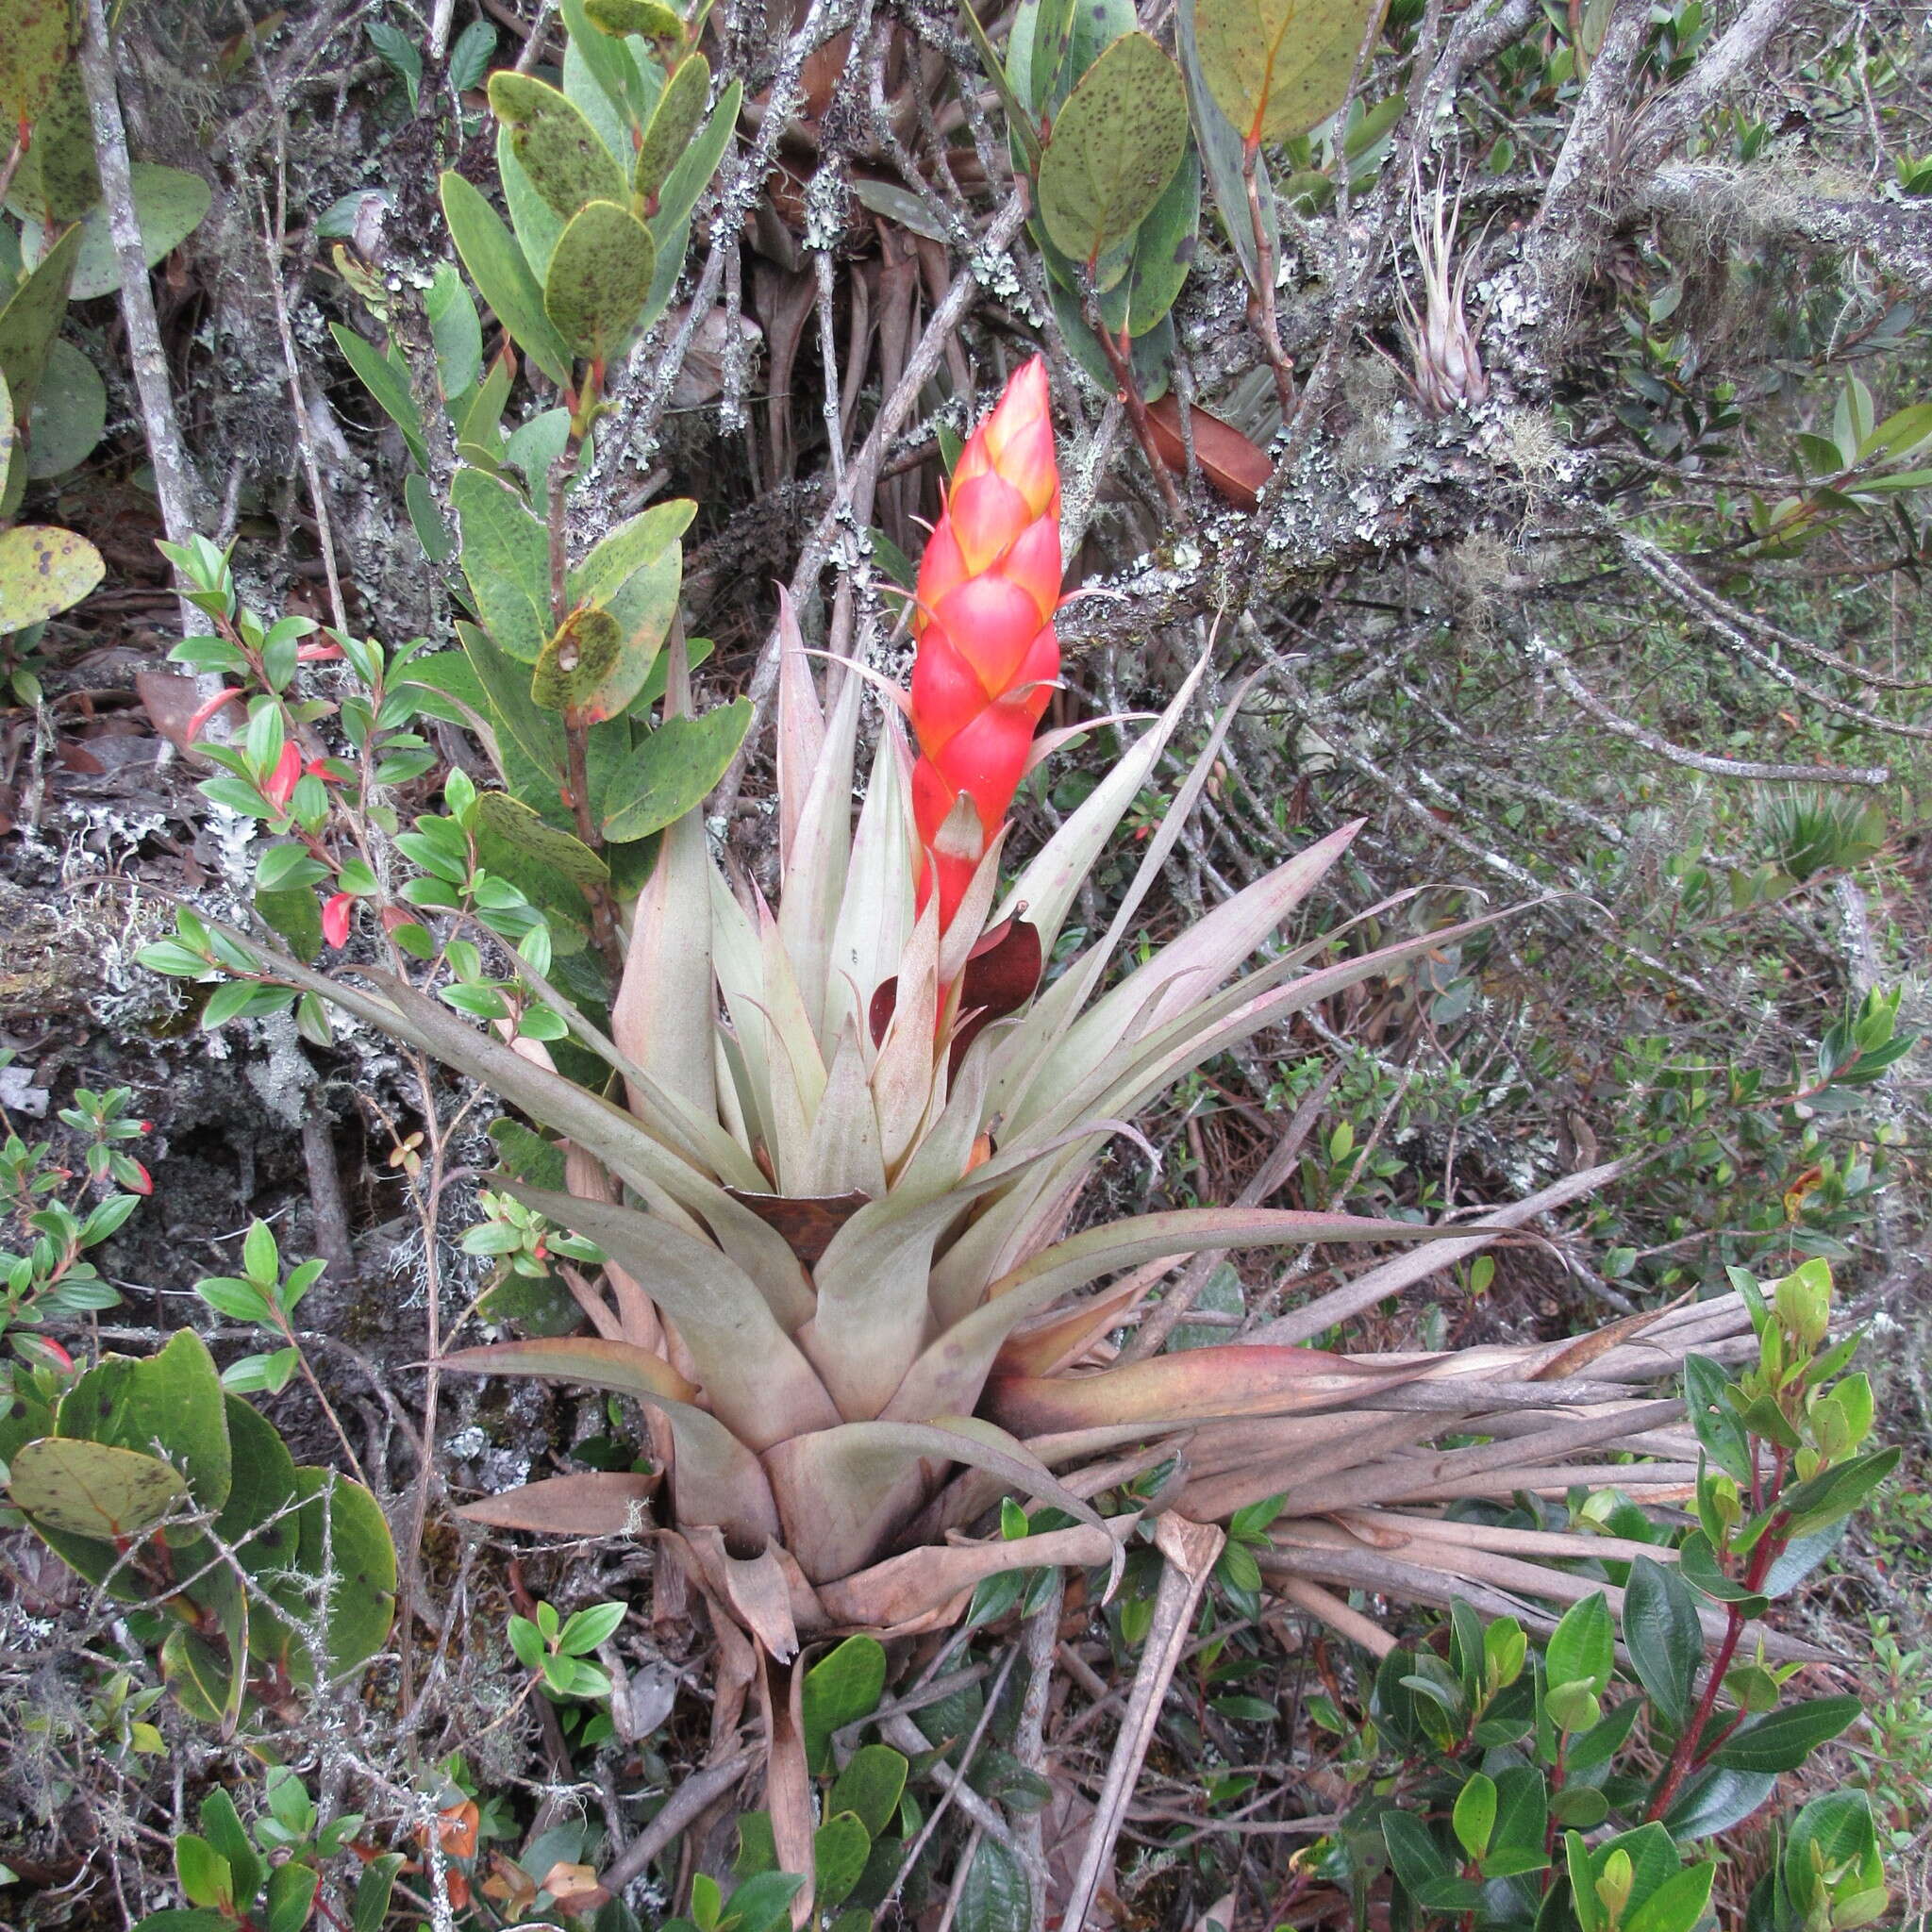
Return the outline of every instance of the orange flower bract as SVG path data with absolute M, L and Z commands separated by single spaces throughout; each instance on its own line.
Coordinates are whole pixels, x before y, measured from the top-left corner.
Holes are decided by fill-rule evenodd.
M 922 755 L 911 777 L 914 813 L 925 858 L 918 891 L 922 909 L 938 883 L 941 926 L 948 925 L 973 876 L 977 855 L 935 851 L 939 830 L 962 791 L 973 799 L 985 842 L 1004 818 L 1030 757 L 1032 739 L 1061 666 L 1053 618 L 1060 599 L 1059 485 L 1043 362 L 1036 357 L 1012 377 L 996 409 L 974 433 L 958 458 L 942 515 L 920 560 L 914 629 L 919 643 L 911 688 L 911 719 Z

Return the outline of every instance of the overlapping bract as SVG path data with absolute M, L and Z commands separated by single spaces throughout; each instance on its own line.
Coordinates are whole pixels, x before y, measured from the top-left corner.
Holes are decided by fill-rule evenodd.
M 920 838 L 929 857 L 919 889 L 922 908 L 937 875 L 941 929 L 951 925 L 989 837 L 1004 817 L 1031 755 L 1033 735 L 1061 667 L 1053 617 L 1060 597 L 1059 487 L 1043 361 L 1037 357 L 1014 375 L 994 412 L 973 433 L 955 468 L 945 508 L 921 559 L 914 626 L 919 647 L 911 686 L 911 719 L 922 755 L 912 773 L 911 794 Z M 971 799 L 977 821 L 956 838 L 941 832 L 962 793 Z

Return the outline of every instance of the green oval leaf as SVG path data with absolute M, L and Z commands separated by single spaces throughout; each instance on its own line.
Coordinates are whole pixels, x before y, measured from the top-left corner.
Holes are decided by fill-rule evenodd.
M 450 486 L 460 535 L 460 563 L 484 626 L 499 651 L 522 662 L 535 664 L 552 630 L 548 535 L 543 524 L 530 512 L 516 491 L 475 468 L 458 470 Z
M 674 717 L 658 727 L 636 751 L 628 767 L 611 786 L 606 795 L 605 837 L 615 843 L 646 838 L 693 809 L 717 784 L 742 740 L 752 718 L 749 699 L 741 698 L 694 718 Z
M 1681 1727 L 1688 1720 L 1697 1669 L 1704 1657 L 1704 1639 L 1690 1591 L 1675 1572 L 1641 1556 L 1634 1560 L 1623 1607 L 1624 1636 L 1636 1674 L 1651 1698 L 1674 1726 Z
M 68 230 L 12 293 L 0 312 L 0 374 L 8 387 L 16 421 L 28 417 L 37 391 L 66 312 L 69 288 L 81 243 L 80 227 Z
M 826 1808 L 834 1815 L 848 1812 L 856 1815 L 868 1832 L 875 1839 L 897 1813 L 909 1771 L 908 1761 L 901 1752 L 884 1744 L 866 1744 L 858 1750 L 835 1782 Z
M 104 381 L 89 358 L 64 341 L 56 341 L 52 345 L 29 420 L 27 475 L 34 481 L 58 476 L 81 463 L 99 443 L 105 428 L 108 402 Z
M 871 1836 L 863 1823 L 850 1811 L 833 1814 L 815 1833 L 813 1846 L 816 1907 L 827 1911 L 836 1910 L 862 1876 L 871 1852 Z
M 591 201 L 619 199 L 626 192 L 623 170 L 586 115 L 562 91 L 532 76 L 503 69 L 491 76 L 488 91 L 491 109 L 509 129 L 511 148 L 535 188 L 555 213 L 567 221 Z
M 545 312 L 540 286 L 518 242 L 478 190 L 452 170 L 441 175 L 441 199 L 458 253 L 485 302 L 531 360 L 560 388 L 571 382 L 571 352 Z
M 1189 137 L 1185 88 L 1175 64 L 1149 36 L 1137 33 L 1123 36 L 1105 50 L 1068 97 L 1042 154 L 1038 185 L 1041 218 L 1054 243 L 1078 261 L 1089 262 L 1127 237 L 1154 210 L 1179 166 Z
M 657 261 L 655 242 L 643 223 L 613 200 L 596 200 L 582 208 L 564 229 L 552 255 L 542 291 L 545 312 L 556 328 L 578 354 L 604 364 L 613 360 L 637 325 L 651 289 Z
M 1863 1707 L 1857 1696 L 1846 1695 L 1805 1701 L 1746 1720 L 1711 1756 L 1710 1763 L 1721 1768 L 1744 1772 L 1779 1773 L 1797 1769 L 1814 1749 L 1840 1734 L 1857 1718 Z
M 875 1638 L 862 1635 L 846 1639 L 807 1672 L 801 1689 L 801 1725 L 808 1761 L 816 1774 L 829 1770 L 832 1733 L 873 1713 L 883 1693 L 887 1661 L 884 1647 Z
M 184 1497 L 187 1489 L 178 1472 L 153 1456 L 83 1440 L 50 1437 L 25 1445 L 11 1462 L 10 1500 L 37 1525 L 68 1534 L 112 1541 L 141 1536 L 163 1520 Z
M 212 200 L 209 186 L 200 175 L 155 163 L 136 161 L 130 167 L 133 199 L 146 264 L 153 267 L 178 247 L 206 217 Z M 86 217 L 71 293 L 72 300 L 90 300 L 118 292 L 121 286 L 121 268 L 105 206 L 97 204 Z
M 633 192 L 647 203 L 657 199 L 676 162 L 690 145 L 703 119 L 709 95 L 711 70 L 703 52 L 692 52 L 672 72 L 643 133 L 633 174 Z

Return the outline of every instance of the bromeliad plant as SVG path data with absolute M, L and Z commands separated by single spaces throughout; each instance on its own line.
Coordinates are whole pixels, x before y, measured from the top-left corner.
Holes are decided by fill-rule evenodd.
M 1083 880 L 1154 772 L 1199 686 L 1202 670 L 1002 892 L 1013 790 L 1055 740 L 1033 736 L 1058 671 L 1058 495 L 1043 371 L 1033 364 L 967 444 L 920 573 L 910 744 L 889 708 L 854 825 L 863 674 L 850 666 L 823 703 L 799 630 L 784 613 L 777 729 L 779 903 L 728 882 L 694 814 L 670 824 L 626 922 L 622 975 L 606 1027 L 560 995 L 529 943 L 486 986 L 469 939 L 325 974 L 240 935 L 197 928 L 163 948 L 167 971 L 226 969 L 275 997 L 311 993 L 482 1082 L 561 1141 L 563 1189 L 506 1181 L 516 1200 L 602 1250 L 606 1293 L 583 1292 L 596 1335 L 504 1342 L 445 1355 L 445 1370 L 560 1378 L 634 1397 L 649 1412 L 670 1472 L 668 1548 L 781 1661 L 814 1629 L 925 1627 L 955 1616 L 979 1582 L 1007 1569 L 1117 1562 L 1133 1513 L 1104 1521 L 1091 1500 L 1188 1446 L 1167 1503 L 1209 1519 L 1284 1493 L 1274 1567 L 1299 1603 L 1332 1611 L 1328 1512 L 1343 1506 L 1430 1517 L 1445 1498 L 1600 1485 L 1666 1498 L 1695 1479 L 1695 1452 L 1674 1402 L 1634 1402 L 1629 1385 L 1671 1374 L 1691 1345 L 1723 1359 L 1749 1337 L 1747 1309 L 1735 1295 L 1579 1343 L 1363 1358 L 1303 1346 L 1374 1303 L 1595 1184 L 1582 1174 L 1471 1230 L 1257 1207 L 1166 1211 L 1079 1226 L 1087 1182 L 1138 1109 L 1209 1058 L 1492 921 L 1493 916 L 1321 963 L 1341 935 L 1278 950 L 1241 974 L 1347 849 L 1357 827 L 1335 831 L 1122 974 L 1111 970 L 1217 759 L 1233 708 L 1218 718 L 1106 932 L 1042 982 Z M 1425 1243 L 1243 1341 L 1109 1366 L 1106 1340 L 1168 1266 L 1198 1251 L 1323 1241 Z M 473 1507 L 477 1521 L 578 1535 L 634 1531 L 651 1478 L 611 1472 L 547 1479 Z M 1023 1540 L 958 1540 L 1003 1492 L 1055 1505 L 1072 1523 Z M 673 632 L 666 709 L 689 711 L 688 676 Z M 1424 1574 L 1455 1587 L 1456 1544 L 1438 1538 Z M 1488 1449 L 1427 1452 L 1443 1431 L 1494 1437 Z M 1633 1448 L 1663 1458 L 1656 1470 L 1599 1459 Z M 557 1070 L 566 1063 L 604 1069 L 587 1085 Z

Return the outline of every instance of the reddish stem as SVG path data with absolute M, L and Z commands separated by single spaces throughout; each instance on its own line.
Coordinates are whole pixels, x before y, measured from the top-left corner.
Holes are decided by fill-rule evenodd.
M 1728 1728 L 1701 1752 L 1698 1745 L 1708 1724 L 1726 1673 L 1736 1653 L 1747 1620 L 1736 1603 L 1726 1604 L 1727 1627 L 1703 1694 L 1692 1716 L 1677 1740 L 1657 1790 L 1646 1812 L 1646 1822 L 1659 1821 L 1671 1804 L 1687 1775 L 1703 1765 L 1729 1733 Z M 1754 1550 L 1744 1579 L 1745 1590 L 1755 1594 L 1785 1542 L 1778 1533 L 1785 1522 L 1782 1512 L 1766 1529 Z M 1779 1452 L 1776 1479 L 1781 1483 L 1783 1456 Z

